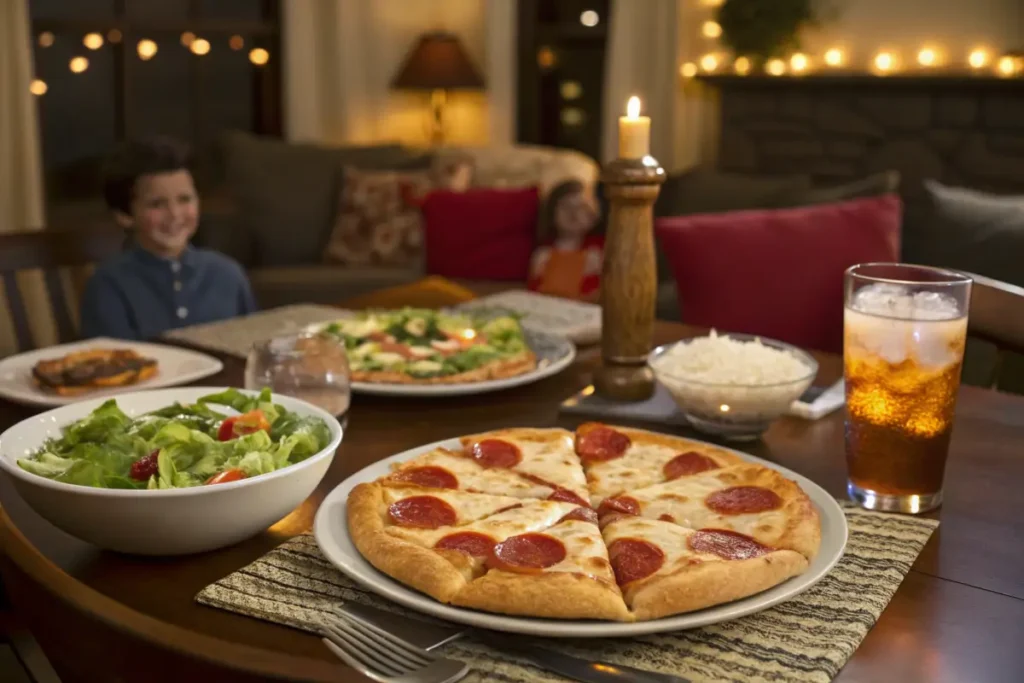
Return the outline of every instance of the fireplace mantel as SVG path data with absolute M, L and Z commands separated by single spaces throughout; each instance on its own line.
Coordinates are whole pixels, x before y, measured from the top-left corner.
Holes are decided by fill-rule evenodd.
M 727 73 L 712 73 L 696 75 L 695 80 L 724 89 L 830 89 L 837 88 L 914 91 L 969 90 L 1009 90 L 1024 94 L 1024 77 L 1000 77 L 993 75 L 979 75 L 968 72 L 942 72 L 932 73 L 908 72 L 882 76 L 865 72 L 816 72 L 803 75 L 791 75 L 774 76 L 766 74 L 742 75 Z

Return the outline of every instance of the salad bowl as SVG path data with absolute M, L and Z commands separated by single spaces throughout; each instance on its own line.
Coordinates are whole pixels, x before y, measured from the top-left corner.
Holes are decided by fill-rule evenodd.
M 0 468 L 13 482 L 15 489 L 37 513 L 68 534 L 108 550 L 141 555 L 184 555 L 229 546 L 261 532 L 291 512 L 311 494 L 329 468 L 343 435 L 343 428 L 331 414 L 305 401 L 280 395 L 214 387 L 194 387 L 128 393 L 64 406 L 29 418 L 0 434 Z M 248 414 L 269 415 L 260 426 L 225 435 Z

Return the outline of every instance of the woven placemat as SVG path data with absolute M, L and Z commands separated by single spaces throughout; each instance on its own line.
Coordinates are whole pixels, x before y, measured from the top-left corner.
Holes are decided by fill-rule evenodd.
M 181 342 L 194 346 L 232 355 L 245 359 L 254 343 L 280 335 L 298 332 L 309 325 L 336 320 L 346 314 L 345 310 L 334 307 L 308 304 L 301 304 L 271 309 L 243 317 L 175 329 L 162 335 L 164 339 Z
M 544 645 L 580 656 L 683 676 L 695 683 L 714 681 L 828 683 L 841 669 L 879 617 L 939 522 L 934 520 L 868 512 L 843 502 L 850 533 L 845 555 L 826 577 L 799 596 L 765 611 L 736 620 L 696 629 L 627 639 L 544 639 Z M 311 534 L 294 537 L 255 562 L 205 588 L 196 598 L 199 603 L 316 633 L 321 616 L 338 600 L 361 603 L 402 614 L 412 613 L 361 588 L 333 567 L 320 551 Z M 469 638 L 444 645 L 438 652 L 468 662 L 474 669 L 466 681 L 559 682 L 566 680 Z

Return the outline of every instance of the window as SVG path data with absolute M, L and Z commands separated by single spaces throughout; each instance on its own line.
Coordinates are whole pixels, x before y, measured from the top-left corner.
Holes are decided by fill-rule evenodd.
M 215 175 L 214 145 L 221 131 L 239 129 L 270 135 L 281 135 L 280 34 L 280 0 L 30 0 L 33 34 L 37 97 L 48 200 L 51 205 L 99 197 L 100 163 L 116 143 L 124 138 L 165 133 L 191 144 L 197 155 L 198 176 Z
M 601 153 L 603 80 L 608 21 L 610 17 L 610 0 L 520 0 L 518 26 L 518 140 L 522 142 L 572 148 L 598 159 Z

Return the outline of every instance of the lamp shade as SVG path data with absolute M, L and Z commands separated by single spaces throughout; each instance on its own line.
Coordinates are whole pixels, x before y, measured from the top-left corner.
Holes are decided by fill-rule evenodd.
M 483 79 L 470 60 L 457 36 L 443 32 L 435 32 L 422 35 L 406 58 L 391 85 L 395 89 L 431 90 L 436 89 L 478 89 L 484 86 Z

